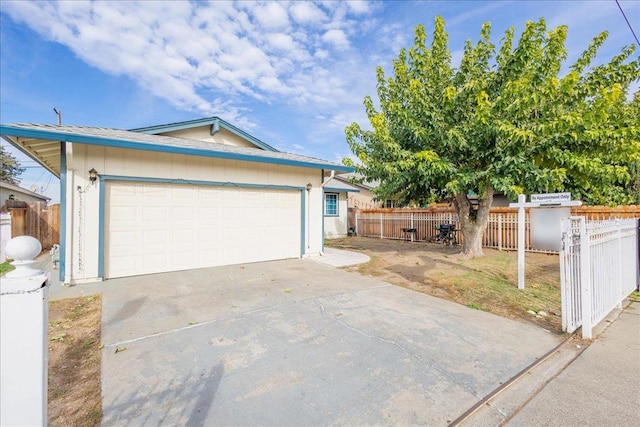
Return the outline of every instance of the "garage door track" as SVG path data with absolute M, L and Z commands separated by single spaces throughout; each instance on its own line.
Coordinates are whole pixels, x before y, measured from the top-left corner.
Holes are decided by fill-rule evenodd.
M 322 265 L 310 260 L 287 260 L 111 280 L 104 283 L 102 336 L 104 345 L 102 362 L 103 424 L 108 425 L 328 425 L 414 424 L 445 425 L 561 341 L 559 337 L 534 326 L 501 318 L 367 277 Z

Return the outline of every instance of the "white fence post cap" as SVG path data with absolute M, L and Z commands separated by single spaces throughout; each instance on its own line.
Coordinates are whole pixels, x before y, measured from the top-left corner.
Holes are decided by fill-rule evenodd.
M 30 236 L 18 236 L 8 241 L 5 249 L 7 257 L 14 260 L 11 264 L 17 268 L 4 276 L 10 278 L 24 278 L 42 275 L 43 271 L 30 267 L 32 264 L 36 263 L 35 258 L 42 252 L 42 246 L 38 239 Z

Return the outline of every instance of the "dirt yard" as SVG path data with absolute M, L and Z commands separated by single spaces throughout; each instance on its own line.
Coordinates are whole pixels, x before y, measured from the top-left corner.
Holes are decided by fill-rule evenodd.
M 51 302 L 49 306 L 49 334 L 48 403 L 48 422 L 50 426 L 99 426 L 102 416 L 101 403 L 100 333 L 101 311 L 101 297 L 97 295 Z
M 469 260 L 462 259 L 457 255 L 462 249 L 458 246 L 447 246 L 434 243 L 414 242 L 358 237 L 349 238 L 325 240 L 326 246 L 365 253 L 371 257 L 370 263 L 346 268 L 350 270 L 377 277 L 390 283 L 456 302 L 472 308 L 482 310 L 506 317 L 534 323 L 556 333 L 561 333 L 560 270 L 558 255 L 526 253 L 526 290 L 517 290 L 517 253 L 485 249 L 485 257 Z

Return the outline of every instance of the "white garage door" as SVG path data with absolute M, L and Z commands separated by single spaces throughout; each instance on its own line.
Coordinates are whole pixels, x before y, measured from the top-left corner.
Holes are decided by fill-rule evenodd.
M 106 184 L 105 205 L 105 278 L 112 278 L 242 263 L 300 257 L 301 243 L 301 196 L 299 191 L 200 186 L 119 182 Z

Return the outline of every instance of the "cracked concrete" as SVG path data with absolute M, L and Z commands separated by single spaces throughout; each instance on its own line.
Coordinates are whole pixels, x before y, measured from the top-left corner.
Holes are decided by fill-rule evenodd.
M 108 425 L 242 425 L 411 424 L 446 425 L 499 385 L 557 344 L 560 338 L 534 326 L 504 319 L 353 273 L 324 266 L 311 260 L 287 260 L 106 281 L 103 286 L 103 424 Z M 127 347 L 116 354 L 114 346 Z

